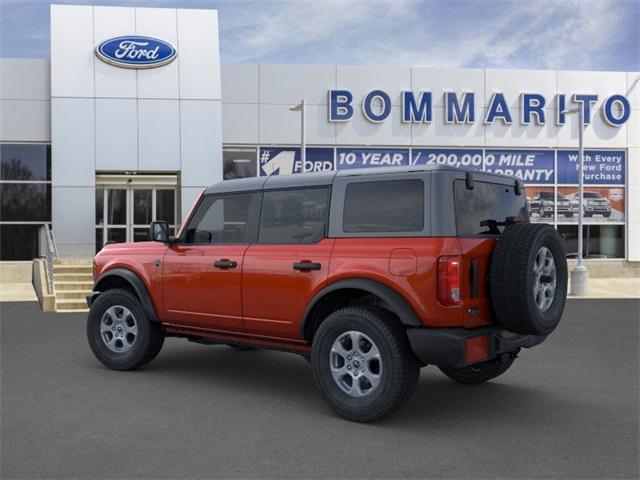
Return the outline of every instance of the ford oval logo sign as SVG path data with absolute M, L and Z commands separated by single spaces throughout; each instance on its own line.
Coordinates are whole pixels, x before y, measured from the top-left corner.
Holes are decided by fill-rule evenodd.
M 159 67 L 167 64 L 174 60 L 177 55 L 176 49 L 170 44 L 162 40 L 150 37 L 140 36 L 123 36 L 106 40 L 99 44 L 95 49 L 96 56 L 105 62 L 118 67 L 138 69 L 151 68 Z

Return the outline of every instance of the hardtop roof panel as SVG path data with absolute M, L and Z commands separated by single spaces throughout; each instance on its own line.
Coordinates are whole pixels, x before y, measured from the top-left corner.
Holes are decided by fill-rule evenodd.
M 266 177 L 251 177 L 240 179 L 225 180 L 211 186 L 206 190 L 206 194 L 228 193 L 235 192 L 302 187 L 309 187 L 331 185 L 336 177 L 352 177 L 388 175 L 406 173 L 447 172 L 458 173 L 472 172 L 479 179 L 500 179 L 502 183 L 516 180 L 510 176 L 466 169 L 457 169 L 452 167 L 436 165 L 417 165 L 419 166 L 395 167 L 385 167 L 358 169 L 352 169 L 316 173 L 284 175 L 274 175 Z

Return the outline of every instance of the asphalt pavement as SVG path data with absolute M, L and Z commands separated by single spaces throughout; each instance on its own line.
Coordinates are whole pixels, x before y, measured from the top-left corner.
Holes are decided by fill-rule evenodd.
M 43 314 L 34 302 L 0 303 L 1 363 L 1 478 L 529 478 L 639 478 L 639 334 L 640 300 L 570 300 L 560 326 L 541 346 L 523 352 L 508 372 L 486 385 L 458 386 L 433 367 L 424 368 L 415 396 L 400 412 L 373 425 L 354 424 L 336 417 L 318 397 L 307 362 L 299 356 L 271 351 L 236 351 L 226 346 L 205 346 L 169 338 L 158 358 L 146 367 L 134 372 L 111 372 L 95 360 L 85 340 L 85 314 Z

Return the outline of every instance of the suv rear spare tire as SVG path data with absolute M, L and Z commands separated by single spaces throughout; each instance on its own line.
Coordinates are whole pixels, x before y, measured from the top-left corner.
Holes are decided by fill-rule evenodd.
M 552 226 L 544 224 L 519 223 L 507 226 L 498 240 L 491 259 L 489 274 L 489 286 L 492 305 L 496 319 L 506 329 L 519 334 L 548 335 L 557 327 L 565 306 L 567 290 L 567 269 L 566 254 L 559 234 Z

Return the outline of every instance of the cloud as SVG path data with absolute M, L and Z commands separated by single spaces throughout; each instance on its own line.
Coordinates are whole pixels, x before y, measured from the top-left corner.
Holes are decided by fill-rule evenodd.
M 94 0 L 94 3 L 199 8 L 215 8 L 219 9 L 221 52 L 223 62 L 420 65 L 442 67 L 469 67 L 618 70 L 640 70 L 640 0 L 424 0 L 420 1 L 406 0 L 226 0 Z M 48 56 L 48 0 L 0 0 L 0 56 Z M 61 0 L 73 3 L 85 3 L 81 0 Z
M 321 0 L 312 2 L 300 1 L 278 2 L 236 2 L 233 9 L 227 11 L 222 4 L 220 15 L 223 56 L 232 56 L 237 59 L 257 61 L 261 58 L 273 56 L 288 56 L 293 59 L 301 53 L 300 49 L 306 53 L 316 57 L 323 57 L 323 53 L 334 49 L 335 45 L 344 43 L 345 39 L 365 36 L 367 29 L 374 28 L 381 18 L 385 18 L 389 21 L 402 21 L 412 6 L 412 2 L 401 0 L 389 1 Z M 352 45 L 353 49 L 358 50 L 358 45 Z

